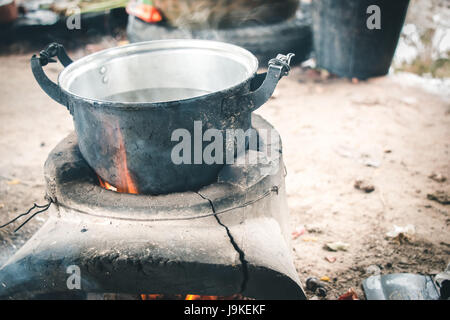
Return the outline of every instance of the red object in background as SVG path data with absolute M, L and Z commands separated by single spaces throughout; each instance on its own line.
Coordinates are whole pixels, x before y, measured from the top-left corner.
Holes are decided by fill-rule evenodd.
M 142 20 L 149 23 L 154 23 L 162 21 L 162 16 L 160 12 L 153 6 L 153 2 L 148 0 L 132 0 L 127 4 L 126 10 L 129 15 L 133 15 Z
M 13 21 L 17 18 L 18 14 L 18 11 L 14 1 L 0 1 L 0 24 L 8 23 Z

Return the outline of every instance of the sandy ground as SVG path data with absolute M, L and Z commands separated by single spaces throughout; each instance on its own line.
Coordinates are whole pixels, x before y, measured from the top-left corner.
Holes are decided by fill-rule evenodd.
M 288 78 L 282 80 L 274 98 L 258 111 L 278 129 L 283 139 L 284 155 L 288 173 L 286 178 L 293 231 L 304 226 L 307 231 L 292 242 L 296 267 L 303 282 L 309 276 L 328 277 L 328 299 L 336 298 L 352 286 L 362 298 L 361 281 L 368 276 L 367 267 L 377 265 L 381 273 L 408 272 L 430 274 L 442 271 L 450 260 L 449 207 L 427 199 L 427 194 L 439 190 L 450 193 L 450 104 L 441 97 L 405 82 L 397 76 L 383 77 L 355 84 L 345 79 L 321 79 L 315 74 L 296 67 Z M 51 149 L 74 128 L 68 111 L 47 97 L 35 82 L 29 67 L 30 54 L 19 55 L 0 56 L 0 225 L 24 211 L 35 202 L 44 203 L 45 186 L 42 171 L 44 162 Z M 18 249 L 46 219 L 46 214 L 39 215 L 16 234 L 10 226 L 0 229 L 0 263 Z M 415 234 L 406 243 L 388 239 L 385 234 L 396 225 L 404 226 L 409 224 L 415 225 Z M 323 248 L 325 243 L 340 241 L 348 244 L 347 251 L 330 252 Z M 356 179 L 363 179 L 375 187 L 374 192 L 368 193 L 353 188 Z M 447 177 L 447 181 L 440 183 L 428 178 L 434 172 Z M 52 64 L 47 69 L 54 78 L 59 68 Z M 75 52 L 75 58 L 83 53 Z M 310 299 L 315 295 L 308 292 Z
M 335 298 L 353 286 L 361 297 L 361 281 L 369 275 L 365 270 L 372 265 L 378 266 L 382 274 L 395 272 L 436 273 L 443 269 L 449 261 L 450 241 L 448 207 L 427 199 L 427 194 L 437 190 L 450 191 L 448 179 L 450 175 L 450 104 L 435 96 L 428 94 L 418 87 L 403 84 L 398 77 L 384 77 L 354 84 L 344 78 L 315 82 L 297 67 L 289 77 L 280 83 L 277 96 L 258 112 L 273 123 L 282 136 L 285 160 L 288 171 L 286 182 L 294 230 L 303 224 L 308 231 L 293 241 L 296 268 L 302 280 L 310 276 L 330 277 L 328 298 Z M 396 225 L 402 226 L 414 224 L 416 233 L 409 243 L 400 244 L 385 238 L 385 234 Z M 348 250 L 333 253 L 324 249 L 324 244 L 337 241 L 349 243 Z M 354 189 L 354 183 L 358 178 L 374 185 L 375 189 L 371 194 Z M 439 183 L 427 177 L 434 172 L 447 176 L 447 182 Z M 333 263 L 327 262 L 326 257 L 337 260 Z

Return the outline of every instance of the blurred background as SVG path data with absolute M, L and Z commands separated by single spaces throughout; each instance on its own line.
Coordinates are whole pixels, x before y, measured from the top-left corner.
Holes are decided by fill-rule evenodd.
M 312 45 L 311 0 L 236 0 L 232 1 L 220 0 L 77 0 L 70 1 L 62 0 L 1 0 L 0 5 L 0 24 L 1 52 L 6 53 L 22 52 L 42 47 L 53 41 L 59 41 L 70 49 L 91 44 L 90 50 L 101 49 L 130 42 L 170 38 L 204 38 L 232 42 L 245 47 L 252 51 L 262 59 L 271 56 L 276 49 L 290 49 L 298 54 L 296 61 L 298 63 L 309 57 L 313 50 Z M 449 78 L 449 54 L 450 48 L 449 29 L 450 13 L 448 1 L 443 0 L 411 0 L 392 65 L 393 70 L 404 71 L 428 77 L 441 78 Z M 399 25 L 403 24 L 400 8 L 398 15 Z M 350 12 L 350 7 L 344 5 L 340 10 Z M 408 1 L 404 1 L 404 7 L 408 7 Z M 330 5 L 324 1 L 326 7 Z M 320 23 L 316 18 L 316 25 Z

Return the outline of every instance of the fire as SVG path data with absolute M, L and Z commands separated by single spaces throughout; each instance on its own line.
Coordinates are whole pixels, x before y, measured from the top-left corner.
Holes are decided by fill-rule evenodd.
M 179 294 L 175 295 L 153 294 L 141 294 L 140 296 L 142 300 L 245 300 L 246 298 L 239 294 L 235 294 L 231 296 L 217 296 L 197 295 L 189 294 L 185 295 L 181 295 Z
M 193 295 L 186 295 L 185 300 L 219 300 L 219 297 L 217 296 L 211 296 Z
M 118 164 L 117 165 L 118 171 L 120 174 L 122 188 L 117 188 L 118 193 L 119 192 L 135 194 L 138 194 L 138 190 L 136 185 L 135 185 L 133 180 L 128 169 L 126 151 L 124 141 L 122 134 L 120 130 L 118 130 L 117 138 L 119 142 L 119 151 L 117 157 Z
M 164 296 L 160 294 L 142 294 L 140 295 L 142 300 L 159 300 L 163 298 Z
M 97 175 L 99 182 L 100 186 L 108 190 L 117 192 L 124 193 L 138 194 L 137 189 L 134 185 L 126 185 L 124 188 L 116 187 L 112 185 L 106 181 L 101 178 L 101 177 Z
M 128 168 L 126 151 L 123 137 L 121 131 L 117 129 L 117 139 L 119 143 L 119 148 L 114 160 L 117 170 L 119 174 L 120 184 L 121 185 L 117 187 L 112 185 L 98 176 L 99 182 L 102 187 L 106 189 L 122 193 L 138 194 L 138 189 L 132 178 Z
M 113 186 L 107 182 L 105 181 L 97 175 L 97 176 L 99 180 L 100 186 L 108 190 L 115 191 L 117 192 L 117 188 Z
M 176 295 L 169 297 L 162 294 L 141 294 L 140 296 L 142 300 L 163 300 L 167 299 L 186 300 L 219 300 L 219 296 L 211 296 L 193 295 L 189 294 L 184 296 L 182 295 Z

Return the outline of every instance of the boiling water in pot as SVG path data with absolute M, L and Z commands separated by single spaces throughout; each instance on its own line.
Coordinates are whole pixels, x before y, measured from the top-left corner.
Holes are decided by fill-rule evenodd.
M 130 102 L 145 103 L 143 102 L 151 103 L 173 101 L 191 98 L 196 97 L 210 93 L 210 91 L 201 90 L 197 89 L 183 88 L 149 88 L 143 89 L 129 91 L 118 93 L 104 97 L 103 99 L 107 101 L 116 102 Z

